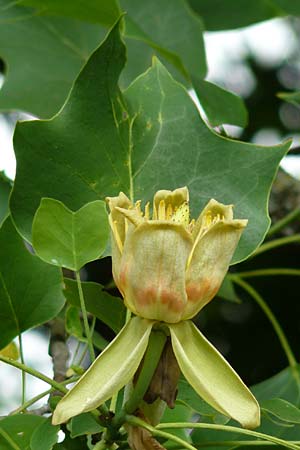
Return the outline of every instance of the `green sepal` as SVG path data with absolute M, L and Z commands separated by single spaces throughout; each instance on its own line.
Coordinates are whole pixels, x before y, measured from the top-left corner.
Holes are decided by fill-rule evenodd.
M 236 420 L 245 428 L 256 428 L 260 422 L 260 411 L 259 406 L 255 398 L 236 373 L 222 356 L 202 334 L 191 321 L 184 321 L 176 324 L 169 324 L 173 349 L 176 359 L 185 378 L 200 396 L 208 403 L 220 412 Z
M 139 317 L 134 317 L 127 323 L 116 337 L 94 362 L 77 383 L 66 395 L 59 403 L 54 412 L 52 423 L 55 425 L 65 422 L 72 417 L 84 412 L 90 411 L 98 407 L 111 397 L 116 392 L 129 382 L 137 370 L 146 350 L 153 322 Z

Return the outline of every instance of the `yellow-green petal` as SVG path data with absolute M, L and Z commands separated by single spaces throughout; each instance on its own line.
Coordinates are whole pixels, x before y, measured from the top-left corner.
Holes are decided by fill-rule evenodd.
M 189 200 L 189 193 L 187 187 L 182 187 L 176 189 L 172 191 L 168 190 L 161 190 L 157 191 L 154 197 L 153 204 L 153 218 L 154 220 L 158 219 L 158 215 L 159 205 L 161 201 L 164 201 L 166 206 L 169 204 L 172 206 L 173 210 L 176 209 Z
M 185 289 L 185 269 L 187 259 L 192 247 L 192 241 L 189 234 L 182 225 L 153 220 L 138 226 L 126 239 L 120 266 L 119 285 L 127 306 L 136 315 L 152 320 L 166 321 L 172 323 L 180 321 L 185 310 L 187 299 Z
M 260 411 L 259 406 L 255 398 L 240 378 L 223 357 L 202 334 L 191 321 L 184 321 L 177 324 L 168 324 L 171 334 L 173 350 L 181 370 L 184 376 L 190 384 L 203 399 L 217 410 L 226 415 L 238 421 L 243 427 L 252 429 L 258 427 L 260 423 Z
M 228 220 L 227 222 L 221 221 L 210 228 L 195 244 L 189 256 L 186 273 L 186 291 L 189 300 L 184 314 L 183 319 L 189 319 L 195 316 L 217 293 L 226 274 L 233 255 L 247 221 L 243 220 Z
M 52 422 L 55 425 L 65 422 L 72 417 L 84 412 L 90 411 L 96 408 L 102 404 L 129 382 L 137 370 L 140 363 L 146 350 L 153 322 L 137 317 L 133 317 L 125 326 L 116 337 L 94 362 L 77 383 L 63 398 L 57 406 L 54 412 Z

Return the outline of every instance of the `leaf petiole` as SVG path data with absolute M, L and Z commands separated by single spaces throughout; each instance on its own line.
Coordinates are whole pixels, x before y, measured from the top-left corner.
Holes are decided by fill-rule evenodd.
M 83 318 L 85 333 L 87 338 L 90 356 L 92 363 L 95 359 L 95 354 L 92 339 L 91 332 L 88 321 L 87 314 L 83 292 L 81 282 L 80 273 L 79 271 L 75 271 L 78 290 L 80 302 L 81 309 Z

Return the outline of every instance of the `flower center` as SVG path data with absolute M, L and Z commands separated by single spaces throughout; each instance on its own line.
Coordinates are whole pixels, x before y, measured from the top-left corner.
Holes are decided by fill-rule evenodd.
M 225 219 L 225 218 L 224 214 L 217 213 L 213 213 L 211 210 L 207 211 L 204 217 L 201 225 L 201 229 L 200 233 L 201 235 L 207 231 L 210 227 L 214 225 L 218 222 Z
M 190 220 L 189 210 L 189 206 L 188 202 L 183 202 L 181 205 L 173 207 L 171 203 L 166 204 L 165 200 L 160 200 L 158 208 L 158 220 L 166 220 L 181 224 L 186 227 L 188 227 Z

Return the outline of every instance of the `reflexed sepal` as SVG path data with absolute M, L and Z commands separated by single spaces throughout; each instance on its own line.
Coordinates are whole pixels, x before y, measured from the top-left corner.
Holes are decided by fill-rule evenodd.
M 138 317 L 134 317 L 127 323 L 116 337 L 94 362 L 77 383 L 63 398 L 59 403 L 54 412 L 52 423 L 55 425 L 65 422 L 72 417 L 84 412 L 90 411 L 96 408 L 102 404 L 129 382 L 137 370 L 140 363 L 146 350 L 153 322 Z
M 222 356 L 207 340 L 191 321 L 184 321 L 177 324 L 168 324 L 171 334 L 173 349 L 182 373 L 190 384 L 200 396 L 217 410 L 226 415 L 238 421 L 243 427 L 252 429 L 260 425 L 260 411 L 259 406 L 255 398 L 236 373 Z

